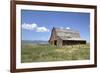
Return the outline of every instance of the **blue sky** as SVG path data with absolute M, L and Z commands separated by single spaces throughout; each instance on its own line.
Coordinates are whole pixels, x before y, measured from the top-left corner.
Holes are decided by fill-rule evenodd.
M 80 32 L 80 34 L 81 38 L 86 39 L 88 42 L 90 39 L 90 26 L 89 28 L 90 24 L 90 15 L 89 13 L 69 12 L 64 12 L 56 11 L 58 12 L 54 11 L 45 11 L 29 10 L 21 10 L 21 17 L 22 33 L 22 40 L 43 40 L 48 41 L 50 37 L 52 28 L 55 27 L 62 28 L 60 27 L 64 28 L 68 28 L 76 30 Z

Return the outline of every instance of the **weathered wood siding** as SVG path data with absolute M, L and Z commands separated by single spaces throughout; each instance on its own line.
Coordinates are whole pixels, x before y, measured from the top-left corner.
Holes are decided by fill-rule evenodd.
M 58 47 L 62 46 L 63 42 L 63 40 L 61 40 L 58 36 L 57 41 L 57 45 Z
M 55 30 L 52 30 L 52 32 L 51 37 L 49 41 L 51 45 L 53 45 L 57 44 L 57 36 Z

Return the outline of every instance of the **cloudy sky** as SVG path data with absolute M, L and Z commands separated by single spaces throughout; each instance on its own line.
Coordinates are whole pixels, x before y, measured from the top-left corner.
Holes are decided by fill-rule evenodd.
M 49 11 L 45 11 L 29 10 L 21 10 L 21 17 L 22 33 L 22 40 L 44 40 L 48 41 L 50 37 L 52 28 L 55 27 L 61 28 L 72 29 L 79 31 L 80 33 L 81 38 L 86 39 L 88 42 L 90 38 L 89 39 L 90 35 L 89 30 L 90 30 L 89 25 L 90 27 L 90 14 L 88 13 L 68 12 L 63 12 Z

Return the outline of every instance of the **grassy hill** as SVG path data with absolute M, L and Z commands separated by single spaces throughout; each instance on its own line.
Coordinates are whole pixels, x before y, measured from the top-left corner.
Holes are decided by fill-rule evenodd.
M 53 61 L 57 61 L 72 60 L 85 60 L 90 58 L 90 49 L 89 44 L 83 45 L 75 45 L 71 46 L 73 45 L 60 47 L 50 45 L 48 44 L 27 44 L 23 43 L 25 44 L 22 43 L 21 56 L 21 62 L 42 62 Z

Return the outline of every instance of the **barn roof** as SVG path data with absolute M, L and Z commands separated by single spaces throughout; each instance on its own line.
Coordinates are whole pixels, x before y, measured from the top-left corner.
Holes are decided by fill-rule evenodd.
M 78 31 L 71 29 L 58 28 L 54 28 L 55 31 L 57 36 L 61 39 L 64 40 L 84 40 L 80 38 L 80 35 Z

